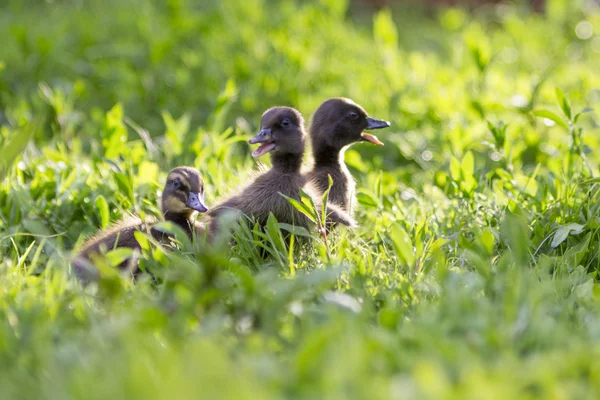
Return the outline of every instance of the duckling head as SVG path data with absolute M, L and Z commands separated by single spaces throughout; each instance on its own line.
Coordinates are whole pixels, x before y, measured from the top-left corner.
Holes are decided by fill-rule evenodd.
M 373 135 L 363 131 L 385 128 L 390 126 L 390 122 L 369 117 L 367 113 L 362 107 L 351 100 L 346 98 L 331 98 L 322 103 L 313 115 L 311 127 L 311 138 L 314 150 L 320 147 L 332 147 L 336 149 L 341 149 L 350 144 L 361 141 L 366 141 L 379 146 L 384 144 Z
M 189 217 L 195 212 L 203 213 L 209 210 L 204 203 L 204 185 L 203 180 L 198 170 L 190 167 L 178 167 L 170 171 L 162 196 L 162 210 L 165 215 L 168 213 L 173 214 L 183 214 Z
M 298 111 L 293 108 L 287 107 L 274 107 L 269 109 L 262 115 L 261 122 L 261 130 L 256 136 L 249 140 L 249 144 L 256 144 L 260 143 L 260 146 L 252 152 L 253 157 L 259 157 L 269 152 L 274 156 L 281 155 L 302 155 L 304 151 L 305 134 L 303 117 Z

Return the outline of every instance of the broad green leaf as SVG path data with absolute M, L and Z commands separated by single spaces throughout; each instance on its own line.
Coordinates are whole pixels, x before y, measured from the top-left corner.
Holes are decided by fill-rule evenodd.
M 152 228 L 158 231 L 174 236 L 176 240 L 184 246 L 184 248 L 189 248 L 191 245 L 191 241 L 188 235 L 181 227 L 170 221 L 163 221 L 153 225 Z
M 487 121 L 488 128 L 492 134 L 495 140 L 496 147 L 499 149 L 503 148 L 505 143 L 507 126 L 503 121 L 500 121 L 497 126 L 493 125 L 490 121 Z
M 136 240 L 140 246 L 142 250 L 150 250 L 150 243 L 145 233 L 140 231 L 137 231 L 133 233 Z
M 100 218 L 101 228 L 105 230 L 108 225 L 110 220 L 109 215 L 109 209 L 108 204 L 106 200 L 102 195 L 98 195 L 95 201 L 95 207 L 98 214 Z
M 132 205 L 134 202 L 134 195 L 133 186 L 131 180 L 129 179 L 129 175 L 121 172 L 115 172 L 114 177 L 118 188 L 121 193 L 128 198 Z
M 568 125 L 561 117 L 554 113 L 548 110 L 535 110 L 532 112 L 535 116 L 539 117 L 546 118 L 553 121 L 557 124 L 565 128 L 565 129 L 569 129 Z
M 375 197 L 371 194 L 365 191 L 360 191 L 356 194 L 357 202 L 363 206 L 364 206 L 372 208 L 377 208 L 379 205 L 379 203 Z
M 464 178 L 468 177 L 472 177 L 474 173 L 474 157 L 472 152 L 468 151 L 463 158 L 461 164 L 462 175 Z
M 183 145 L 185 137 L 189 130 L 191 120 L 190 116 L 186 114 L 182 115 L 179 119 L 175 119 L 169 112 L 165 111 L 162 114 L 163 120 L 166 126 L 166 131 L 165 136 L 167 140 L 168 149 L 171 154 L 180 155 L 183 150 Z
M 463 192 L 467 194 L 472 195 L 474 191 L 477 187 L 478 185 L 476 179 L 471 175 L 467 176 L 465 176 L 461 182 L 460 180 L 460 187 Z
M 572 117 L 572 112 L 571 107 L 567 99 L 564 94 L 560 88 L 556 87 L 555 90 L 558 103 L 566 117 L 570 120 Z
M 106 114 L 105 120 L 108 125 L 112 127 L 120 125 L 122 121 L 123 117 L 123 108 L 121 104 L 117 102 Z
M 23 127 L 16 130 L 11 133 L 7 143 L 4 144 L 0 150 L 0 183 L 6 177 L 10 168 L 19 155 L 24 151 L 31 138 L 35 136 L 36 132 L 40 130 L 44 118 L 39 116 L 36 120 Z
M 68 175 L 61 183 L 59 189 L 59 193 L 63 194 L 64 193 L 69 189 L 78 176 L 79 175 L 77 170 L 73 169 Z
M 485 248 L 489 256 L 490 255 L 491 255 L 494 249 L 495 243 L 495 239 L 493 234 L 490 228 L 486 226 L 483 230 L 480 237 L 481 241 Z
M 589 244 L 591 237 L 591 232 L 588 232 L 585 236 L 583 240 L 577 244 L 569 248 L 565 253 L 563 257 L 565 260 L 566 258 L 572 267 L 577 267 L 581 262 L 586 252 L 591 251 Z M 573 231 L 570 233 L 573 235 Z
M 453 157 L 451 158 L 450 167 L 450 174 L 452 179 L 456 182 L 460 182 L 462 176 L 461 173 L 461 164 L 458 160 L 457 158 Z
M 483 73 L 487 68 L 491 60 L 492 54 L 492 48 L 488 36 L 482 26 L 478 24 L 472 24 L 464 31 L 464 41 L 465 41 L 470 54 L 480 73 Z
M 121 104 L 117 103 L 113 108 L 106 113 L 104 126 L 103 129 L 103 138 L 102 142 L 105 152 L 105 158 L 112 159 L 128 154 L 129 149 L 127 145 L 127 131 L 126 126 L 123 121 L 123 109 Z
M 144 184 L 151 183 L 155 182 L 158 178 L 159 166 L 155 163 L 148 161 L 142 161 L 139 167 L 138 178 L 140 184 Z
M 551 247 L 554 248 L 558 246 L 565 241 L 569 234 L 576 235 L 582 232 L 584 228 L 584 226 L 580 224 L 576 223 L 571 223 L 565 226 L 560 226 L 555 233 L 555 234 L 551 243 Z
M 54 233 L 49 230 L 48 225 L 39 219 L 28 218 L 21 221 L 22 224 L 26 231 L 36 235 L 48 236 Z
M 414 263 L 413 245 L 409 235 L 400 225 L 399 223 L 396 223 L 391 226 L 390 231 L 390 236 L 394 245 L 397 254 L 399 258 L 403 260 L 408 266 L 412 266 Z
M 445 238 L 439 238 L 434 241 L 433 242 L 429 248 L 429 252 L 433 252 L 438 250 L 449 242 L 449 240 Z
M 316 218 L 314 219 L 318 218 L 318 210 L 316 205 L 312 196 L 307 193 L 302 189 L 301 188 L 299 192 L 301 200 L 301 201 L 313 215 Z
M 287 251 L 277 220 L 273 214 L 269 213 L 266 226 L 266 232 L 268 236 L 270 242 L 273 247 L 283 255 L 284 259 Z
M 133 256 L 133 250 L 130 248 L 122 247 L 111 250 L 106 253 L 106 257 L 111 267 L 116 267 L 120 264 L 129 259 Z
M 293 207 L 304 215 L 308 217 L 313 223 L 317 223 L 317 221 L 315 213 L 305 204 L 297 200 L 284 195 L 282 193 L 278 193 L 282 196 L 288 200 Z
M 313 238 L 313 237 L 307 229 L 303 227 L 284 223 L 279 223 L 278 225 L 280 229 L 284 230 L 293 234 L 296 236 L 306 237 L 309 238 Z

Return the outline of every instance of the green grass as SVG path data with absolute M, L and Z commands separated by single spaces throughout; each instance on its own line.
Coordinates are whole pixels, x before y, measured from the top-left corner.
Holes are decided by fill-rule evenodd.
M 597 398 L 600 393 L 600 256 L 599 131 L 600 87 L 600 12 L 582 1 L 549 0 L 547 15 L 536 15 L 516 7 L 483 8 L 471 13 L 452 8 L 428 14 L 399 8 L 371 14 L 342 0 L 282 2 L 236 0 L 195 2 L 123 0 L 46 2 L 9 0 L 0 7 L 0 339 L 0 399 L 327 398 L 406 399 L 527 398 Z M 362 104 L 372 116 L 392 121 L 392 127 L 378 135 L 385 148 L 357 144 L 346 153 L 346 161 L 358 182 L 357 230 L 340 229 L 327 239 L 288 251 L 274 224 L 263 234 L 250 228 L 240 229 L 236 245 L 181 241 L 181 251 L 171 253 L 146 245 L 142 265 L 162 278 L 136 283 L 104 264 L 99 284 L 84 288 L 69 274 L 69 253 L 81 240 L 129 212 L 158 216 L 157 200 L 169 168 L 184 164 L 199 167 L 205 179 L 209 206 L 246 181 L 256 165 L 245 142 L 256 129 L 263 109 L 279 104 L 295 106 L 308 117 L 324 99 L 344 95 Z M 261 244 L 271 256 L 260 258 Z

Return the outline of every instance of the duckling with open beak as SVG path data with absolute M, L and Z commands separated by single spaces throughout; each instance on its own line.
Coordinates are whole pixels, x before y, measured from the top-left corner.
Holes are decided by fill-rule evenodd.
M 261 225 L 266 224 L 269 213 L 273 213 L 278 222 L 309 228 L 311 223 L 307 217 L 293 207 L 283 195 L 300 201 L 300 189 L 306 184 L 306 178 L 300 173 L 304 154 L 306 134 L 304 128 L 304 120 L 299 111 L 289 107 L 275 107 L 268 109 L 261 117 L 261 128 L 258 134 L 249 140 L 249 144 L 260 144 L 252 153 L 253 157 L 260 157 L 269 152 L 271 158 L 272 168 L 265 173 L 259 176 L 248 186 L 238 194 L 232 196 L 214 208 L 209 214 L 212 218 L 211 223 L 211 235 L 219 231 L 218 222 L 219 217 L 229 210 L 235 212 L 240 212 L 254 219 Z M 333 209 L 329 218 L 336 222 L 353 225 L 353 221 L 341 213 L 338 215 Z
M 195 213 L 204 213 L 209 210 L 204 201 L 204 183 L 200 174 L 196 169 L 188 167 L 179 167 L 170 171 L 162 194 L 161 205 L 165 221 L 170 221 L 184 230 L 191 239 L 196 234 L 203 233 L 203 227 L 194 219 Z M 140 245 L 135 237 L 135 231 L 150 232 L 154 239 L 166 244 L 171 238 L 167 235 L 152 226 L 159 221 L 154 219 L 143 221 L 138 216 L 132 216 L 119 222 L 88 240 L 78 249 L 73 261 L 75 273 L 84 281 L 88 281 L 90 276 L 96 274 L 93 265 L 90 260 L 93 253 L 99 254 L 117 248 L 141 249 Z M 139 272 L 136 260 L 127 260 L 119 265 L 120 269 L 131 265 L 134 273 Z
M 314 160 L 313 168 L 306 176 L 309 185 L 321 194 L 328 188 L 329 182 L 328 175 L 332 176 L 333 184 L 329 193 L 329 201 L 340 206 L 342 210 L 350 213 L 354 199 L 355 181 L 345 165 L 344 158 L 345 149 L 354 143 L 363 141 L 379 146 L 384 145 L 376 136 L 363 131 L 386 128 L 390 126 L 389 122 L 370 117 L 362 107 L 351 100 L 346 98 L 332 98 L 321 104 L 313 115 L 310 133 Z

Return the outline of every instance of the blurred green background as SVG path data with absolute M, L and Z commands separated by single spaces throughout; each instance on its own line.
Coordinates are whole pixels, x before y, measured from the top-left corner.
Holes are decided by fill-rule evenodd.
M 139 398 L 383 398 L 598 398 L 600 368 L 599 203 L 600 11 L 596 1 L 551 0 L 536 2 L 471 2 L 451 7 L 449 2 L 356 1 L 178 0 L 5 0 L 0 4 L 0 365 L 0 399 Z M 297 107 L 307 119 L 321 102 L 332 96 L 351 97 L 375 117 L 392 121 L 389 129 L 378 132 L 384 148 L 359 144 L 346 151 L 346 161 L 358 184 L 357 230 L 339 230 L 328 239 L 316 238 L 312 247 L 287 248 L 275 224 L 264 232 L 245 226 L 236 233 L 236 245 L 181 241 L 181 251 L 171 253 L 145 246 L 142 264 L 160 278 L 133 283 L 105 263 L 99 283 L 83 289 L 69 274 L 70 250 L 90 235 L 129 213 L 160 216 L 157 203 L 168 170 L 182 164 L 198 167 L 206 180 L 209 206 L 247 181 L 257 166 L 245 141 L 256 131 L 262 111 L 276 104 Z M 261 245 L 270 256 L 260 257 Z

